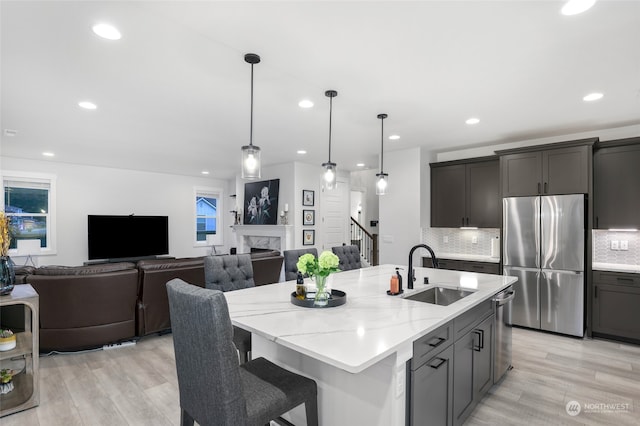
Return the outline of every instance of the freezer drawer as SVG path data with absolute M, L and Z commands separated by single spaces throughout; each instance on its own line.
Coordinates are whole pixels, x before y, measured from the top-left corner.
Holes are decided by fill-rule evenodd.
M 541 309 L 541 329 L 580 337 L 584 336 L 584 297 L 585 277 L 583 272 L 542 270 L 540 287 Z
M 524 268 L 504 267 L 504 275 L 517 277 L 518 281 L 513 284 L 513 288 L 515 291 L 515 296 L 512 303 L 512 321 L 513 325 L 539 329 L 540 327 L 540 287 L 539 285 L 540 269 Z

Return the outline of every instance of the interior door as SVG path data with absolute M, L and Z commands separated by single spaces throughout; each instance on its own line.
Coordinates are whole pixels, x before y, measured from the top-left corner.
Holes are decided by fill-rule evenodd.
M 329 250 L 333 247 L 345 244 L 351 244 L 350 240 L 349 227 L 350 222 L 349 217 L 349 198 L 350 188 L 346 181 L 338 179 L 336 187 L 331 190 L 321 189 L 322 235 L 322 239 L 320 243 L 321 250 Z

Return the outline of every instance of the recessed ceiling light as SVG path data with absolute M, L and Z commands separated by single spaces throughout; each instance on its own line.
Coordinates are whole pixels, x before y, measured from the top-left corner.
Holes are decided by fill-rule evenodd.
M 208 171 L 205 170 L 200 173 L 203 175 L 209 175 L 209 171 Z
M 400 138 L 400 136 L 395 134 L 388 137 L 390 138 L 388 139 L 393 140 L 399 140 Z
M 311 101 L 307 99 L 303 99 L 305 100 L 302 100 L 298 103 L 299 107 L 304 108 L 310 108 L 314 106 L 314 103 Z
M 471 125 L 477 124 L 481 121 L 477 118 L 473 117 L 468 119 L 465 121 L 466 124 Z
M 587 101 L 588 102 L 598 100 L 602 98 L 604 94 L 595 92 L 593 93 L 591 93 L 583 97 L 583 101 Z
M 121 38 L 121 34 L 118 29 L 111 25 L 103 23 L 97 24 L 92 27 L 93 32 L 97 35 L 103 38 L 111 40 L 118 40 Z
M 87 101 L 82 101 L 78 103 L 79 106 L 85 109 L 93 110 L 97 109 L 97 105 L 91 102 Z
M 17 130 L 9 129 L 4 129 L 4 132 L 5 136 L 12 137 L 16 136 L 17 134 Z
M 356 166 L 359 167 L 363 167 L 366 165 L 363 163 L 357 163 Z
M 596 0 L 568 0 L 561 10 L 561 14 L 569 16 L 570 15 L 575 15 L 584 12 L 589 9 L 594 5 Z
M 305 150 L 299 150 L 298 149 L 297 154 L 303 155 L 307 153 L 307 151 Z
M 42 155 L 47 157 L 51 157 L 55 156 L 55 154 L 51 152 L 43 152 Z

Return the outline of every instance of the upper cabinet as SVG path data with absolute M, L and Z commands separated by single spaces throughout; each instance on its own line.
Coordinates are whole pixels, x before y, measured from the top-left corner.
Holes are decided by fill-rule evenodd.
M 613 228 L 633 228 L 640 229 L 640 137 L 599 143 L 594 155 L 594 228 L 606 229 Z
M 592 156 L 592 147 L 598 138 L 577 141 L 499 151 L 495 152 L 500 155 L 502 192 L 502 197 L 520 196 L 553 195 L 584 193 L 589 193 L 589 181 Z
M 495 157 L 437 163 L 431 163 L 431 227 L 459 227 L 500 228 L 501 206 L 499 184 L 499 160 Z

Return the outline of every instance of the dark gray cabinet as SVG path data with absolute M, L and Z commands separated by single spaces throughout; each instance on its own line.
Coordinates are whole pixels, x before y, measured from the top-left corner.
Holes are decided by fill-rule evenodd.
M 640 342 L 640 274 L 593 271 L 593 284 L 594 288 L 593 303 L 592 331 L 594 335 L 600 335 L 611 338 L 631 339 Z
M 483 228 L 500 228 L 500 222 L 501 206 L 499 184 L 499 161 L 494 156 L 486 159 L 475 159 L 431 164 L 431 227 L 460 227 L 467 226 Z
M 452 416 L 453 372 L 453 346 L 449 343 L 448 347 L 442 350 L 411 373 L 411 388 L 412 402 L 410 412 L 410 425 L 431 426 L 452 426 Z
M 496 151 L 500 156 L 502 197 L 521 196 L 573 194 L 578 193 L 588 193 L 592 156 L 592 147 L 597 139 L 586 140 L 512 150 Z
M 492 344 L 494 323 L 494 315 L 492 314 L 457 340 L 454 344 L 453 395 L 453 425 L 461 425 L 473 410 L 480 400 L 493 384 Z
M 599 143 L 594 155 L 594 227 L 602 229 L 617 228 L 640 228 L 640 137 L 622 140 Z
M 443 259 L 438 259 L 440 269 L 484 273 L 500 275 L 501 273 L 500 268 L 498 263 L 483 262 L 459 260 Z M 430 257 L 423 257 L 423 267 L 427 267 L 431 268 L 433 264 Z

